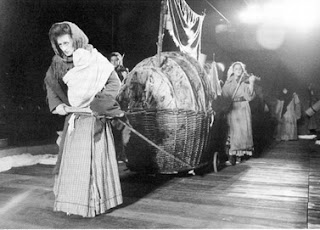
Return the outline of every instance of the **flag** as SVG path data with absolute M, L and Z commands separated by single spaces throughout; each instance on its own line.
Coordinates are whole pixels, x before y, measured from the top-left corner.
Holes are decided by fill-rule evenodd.
M 200 55 L 201 47 L 201 35 L 204 15 L 200 15 L 194 12 L 184 0 L 167 0 L 168 8 L 168 13 L 165 18 L 165 27 L 169 33 L 172 37 L 175 44 L 179 48 L 181 52 L 186 53 L 198 60 Z

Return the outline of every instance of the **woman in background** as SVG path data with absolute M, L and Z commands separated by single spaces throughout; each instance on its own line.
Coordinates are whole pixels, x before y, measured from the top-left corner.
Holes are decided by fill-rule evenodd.
M 109 209 L 115 207 L 123 202 L 113 137 L 109 121 L 102 120 L 95 116 L 96 112 L 91 106 L 97 99 L 106 98 L 111 105 L 120 88 L 120 82 L 111 63 L 104 57 L 90 44 L 86 35 L 78 26 L 70 22 L 54 23 L 49 32 L 49 37 L 55 54 L 46 76 L 45 81 L 47 88 L 47 94 L 50 110 L 61 115 L 69 114 L 63 132 L 63 144 L 58 158 L 54 190 L 55 199 L 54 206 L 54 211 L 61 211 L 86 217 L 92 217 L 104 213 Z M 111 106 L 113 111 L 109 114 L 102 114 L 100 110 L 99 115 L 120 115 L 121 111 L 115 106 Z M 60 91 L 67 92 L 67 98 L 58 95 Z
M 297 131 L 297 120 L 301 118 L 301 108 L 300 101 L 298 95 L 294 92 L 295 93 L 290 92 L 287 88 L 283 88 L 279 94 L 277 99 L 276 112 L 276 116 L 278 121 L 276 133 L 276 140 L 280 141 L 282 140 L 286 141 L 291 140 L 298 140 Z
M 242 159 L 246 156 L 252 156 L 253 146 L 251 112 L 250 108 L 249 103 L 255 96 L 254 87 L 255 76 L 251 76 L 247 78 L 249 76 L 246 71 L 245 65 L 241 62 L 234 62 L 229 68 L 227 75 L 227 79 L 222 89 L 222 93 L 223 97 L 229 100 L 231 104 L 227 113 L 227 118 L 229 129 L 229 138 L 230 148 L 228 152 L 229 156 L 229 160 L 225 163 L 233 165 L 236 163 L 240 163 Z
M 317 133 L 318 125 L 317 116 L 316 114 L 310 117 L 307 117 L 308 121 L 308 126 L 309 134 L 315 134 Z M 308 88 L 309 100 L 309 107 L 310 107 L 318 101 L 318 99 L 312 86 L 312 84 L 309 84 Z
M 118 52 L 112 52 L 110 56 L 110 61 L 114 66 L 119 78 L 122 83 L 127 76 L 128 72 L 129 72 L 127 68 L 124 67 L 123 63 L 123 59 L 124 55 L 122 55 Z

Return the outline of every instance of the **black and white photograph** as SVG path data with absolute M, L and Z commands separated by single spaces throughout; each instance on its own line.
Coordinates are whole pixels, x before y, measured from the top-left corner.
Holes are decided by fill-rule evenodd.
M 0 0 L 0 229 L 320 229 L 320 0 Z

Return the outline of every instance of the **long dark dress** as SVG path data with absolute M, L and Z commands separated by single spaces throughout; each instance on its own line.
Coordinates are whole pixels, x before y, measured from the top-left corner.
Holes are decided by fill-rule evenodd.
M 293 92 L 292 97 L 292 98 L 288 105 L 284 105 L 284 101 L 280 100 L 279 99 L 276 108 L 276 113 L 278 121 L 276 136 L 276 140 L 280 141 L 281 140 L 287 141 L 290 140 L 296 140 L 298 139 L 297 130 L 297 120 L 301 118 L 301 107 L 299 98 L 297 94 Z

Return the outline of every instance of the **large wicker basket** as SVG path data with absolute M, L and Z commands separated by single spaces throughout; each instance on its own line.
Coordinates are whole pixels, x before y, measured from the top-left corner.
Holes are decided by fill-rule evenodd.
M 170 155 L 152 146 L 136 135 L 132 135 L 129 143 L 126 147 L 126 151 L 128 159 L 128 168 L 133 171 L 150 172 L 173 173 L 194 168 L 199 166 L 202 154 L 207 150 L 211 114 L 207 113 L 188 111 L 181 111 L 177 112 L 163 110 L 159 111 L 143 111 L 127 113 L 129 119 L 132 126 L 150 140 L 151 140 L 162 149 L 171 154 Z
M 155 65 L 155 57 L 143 60 L 130 72 L 126 83 L 120 92 L 118 100 L 121 106 L 126 112 L 126 114 L 133 128 L 146 137 L 159 147 L 158 149 L 151 145 L 140 137 L 132 134 L 130 140 L 125 149 L 128 160 L 127 166 L 132 171 L 156 173 L 174 173 L 198 167 L 202 161 L 204 154 L 207 154 L 210 129 L 210 125 L 213 113 L 209 99 L 208 85 L 203 84 L 208 81 L 202 78 L 206 77 L 203 70 L 200 66 L 197 61 L 183 54 L 171 52 L 162 54 L 163 62 L 169 63 L 167 67 L 163 65 L 159 69 Z M 149 86 L 146 86 L 151 77 L 151 84 L 155 84 L 158 80 L 162 85 L 155 88 L 150 92 L 146 92 Z M 182 84 L 185 88 L 189 83 L 190 87 L 188 90 L 184 89 L 186 93 L 182 94 L 178 92 Z M 178 75 L 181 77 L 179 84 L 174 81 Z M 178 65 L 168 61 L 171 57 Z M 185 82 L 189 79 L 191 83 Z M 156 95 L 150 96 L 152 92 Z M 149 101 L 148 97 L 153 97 Z M 183 80 L 184 75 L 186 80 Z M 177 65 L 173 67 L 170 65 Z

